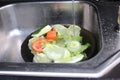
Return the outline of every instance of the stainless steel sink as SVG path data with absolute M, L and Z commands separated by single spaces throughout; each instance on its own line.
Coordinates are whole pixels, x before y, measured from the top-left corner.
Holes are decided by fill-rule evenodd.
M 24 3 L 12 4 L 5 6 L 1 7 L 0 10 L 0 44 L 2 44 L 2 46 L 0 49 L 0 62 L 24 62 L 21 55 L 21 45 L 24 40 L 30 33 L 43 26 L 49 24 L 73 24 L 73 16 L 72 3 L 70 2 L 35 2 L 31 3 Z M 100 30 L 99 31 L 98 18 L 95 9 L 93 6 L 87 3 L 75 2 L 75 16 L 76 24 L 88 30 L 94 34 L 96 40 L 95 40 L 97 44 L 96 45 L 96 50 L 94 54 L 95 55 L 97 54 L 100 49 L 101 45 Z
M 108 57 L 111 57 L 107 55 L 106 56 L 107 50 L 104 46 L 103 37 L 101 27 L 99 23 L 99 15 L 97 7 L 92 2 L 82 1 L 75 1 L 75 16 L 76 24 L 86 29 L 91 32 L 94 36 L 95 42 L 95 50 L 92 56 L 87 60 L 82 62 L 71 64 L 63 64 L 43 63 L 39 63 L 25 62 L 22 57 L 21 52 L 21 46 L 23 42 L 30 33 L 45 25 L 50 24 L 73 24 L 73 16 L 72 18 L 73 13 L 72 6 L 72 2 L 70 1 L 47 1 L 43 2 L 31 2 L 21 3 L 11 4 L 1 7 L 0 8 L 0 45 L 1 43 L 0 52 L 0 74 L 14 75 L 33 76 L 37 76 L 58 77 L 100 77 L 104 75 L 104 74 L 108 72 L 106 71 L 112 68 L 114 63 L 112 65 L 113 60 L 115 61 L 116 58 L 118 54 L 111 58 L 111 59 L 107 61 Z

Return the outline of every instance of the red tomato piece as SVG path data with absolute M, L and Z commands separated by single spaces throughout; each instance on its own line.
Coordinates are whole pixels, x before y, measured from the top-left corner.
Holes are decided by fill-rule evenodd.
M 42 53 L 43 51 L 43 46 L 41 45 L 45 44 L 50 43 L 48 40 L 41 38 L 40 39 L 35 41 L 34 43 L 33 41 L 32 47 L 35 52 L 38 52 Z
M 57 32 L 54 30 L 52 30 L 48 32 L 46 36 L 46 39 L 49 40 L 57 40 Z

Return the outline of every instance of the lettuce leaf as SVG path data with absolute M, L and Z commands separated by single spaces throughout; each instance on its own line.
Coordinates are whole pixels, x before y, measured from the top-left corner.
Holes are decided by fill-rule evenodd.
M 68 27 L 67 29 L 65 26 L 58 24 L 54 25 L 53 26 L 53 27 L 58 33 L 57 37 L 58 39 L 62 39 L 66 40 L 71 38 L 71 35 L 69 33 Z
M 70 54 L 68 50 L 67 49 L 54 44 L 47 44 L 43 51 L 48 57 L 49 58 L 53 60 L 54 62 L 54 60 L 58 60 L 64 58 L 65 57 L 69 57 L 69 55 L 64 55 L 67 54 L 65 53 Z
M 90 44 L 88 43 L 87 43 L 83 45 L 82 44 L 80 51 L 78 52 L 83 53 L 89 46 L 90 48 Z
M 73 59 L 67 62 L 68 63 L 75 63 L 80 61 L 84 59 L 85 56 L 82 54 L 80 54 L 71 58 Z
M 44 53 L 39 53 L 41 54 L 35 54 L 33 58 L 33 62 L 38 63 L 51 63 L 53 61 L 49 59 Z
M 80 35 L 81 28 L 79 26 L 75 25 L 70 25 L 68 28 L 62 25 L 58 24 L 54 25 L 53 24 L 53 28 L 58 32 L 57 37 L 58 39 L 62 39 L 61 38 L 65 40 L 66 41 L 72 41 L 73 40 L 82 41 L 82 37 Z
M 70 25 L 68 29 L 70 32 L 69 32 L 71 36 L 80 36 L 80 34 L 81 28 L 79 26 L 75 25 Z

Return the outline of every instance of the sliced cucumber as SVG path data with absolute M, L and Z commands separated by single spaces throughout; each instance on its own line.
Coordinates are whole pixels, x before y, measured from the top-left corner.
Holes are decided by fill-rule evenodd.
M 67 49 L 72 52 L 76 52 L 80 50 L 81 48 L 81 43 L 77 41 L 71 41 L 67 43 Z
M 45 26 L 42 30 L 41 28 L 40 32 L 37 33 L 39 34 L 32 34 L 33 37 L 38 37 L 50 31 L 52 28 L 50 25 Z

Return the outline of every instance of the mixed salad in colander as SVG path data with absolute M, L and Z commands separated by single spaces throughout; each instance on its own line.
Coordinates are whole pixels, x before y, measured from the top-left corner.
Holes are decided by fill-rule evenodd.
M 90 45 L 89 43 L 83 44 L 82 43 L 82 39 L 83 39 L 81 35 L 80 37 L 81 28 L 79 26 L 75 25 L 70 25 L 67 27 L 63 26 L 65 25 L 58 24 L 54 24 L 56 25 L 48 25 L 44 27 L 43 28 L 38 30 L 31 35 L 32 37 L 29 41 L 28 45 L 30 50 L 32 51 L 30 52 L 34 55 L 33 60 L 33 62 L 40 63 L 74 63 L 79 62 L 83 60 L 87 57 L 85 51 Z

